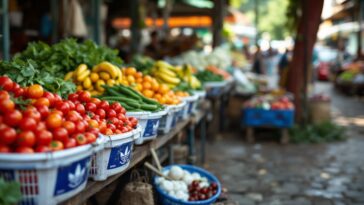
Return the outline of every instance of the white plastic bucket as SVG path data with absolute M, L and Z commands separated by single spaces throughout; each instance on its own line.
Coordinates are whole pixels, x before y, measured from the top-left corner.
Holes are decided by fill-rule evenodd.
M 208 95 L 212 96 L 216 96 L 220 95 L 223 91 L 225 86 L 229 84 L 228 83 L 227 81 L 222 81 L 220 82 L 206 82 L 204 83 L 204 87 L 206 90 L 208 94 Z
M 133 130 L 126 133 L 108 136 L 101 135 L 104 149 L 96 153 L 92 157 L 90 175 L 91 178 L 96 181 L 101 181 L 105 180 L 110 176 L 117 174 L 125 170 L 129 165 L 132 158 L 132 152 L 135 139 L 136 140 L 140 137 L 141 131 L 140 125 L 137 128 Z
M 176 115 L 185 105 L 185 103 L 183 100 L 180 104 L 174 105 L 170 105 L 166 106 L 168 110 L 167 114 L 161 118 L 158 130 L 160 133 L 165 134 L 169 132 L 176 123 L 177 118 Z
M 172 124 L 171 126 L 174 127 L 181 119 L 182 121 L 183 111 L 187 104 L 186 102 L 182 100 L 182 103 L 178 104 L 176 108 L 176 113 L 175 111 L 173 119 Z
M 92 145 L 86 145 L 82 146 L 56 152 L 27 154 L 0 154 L 0 177 L 7 181 L 17 181 L 21 184 L 22 198 L 20 204 L 25 205 L 31 204 L 34 205 L 38 204 L 45 205 L 54 205 L 68 199 L 77 194 L 85 188 L 89 173 L 91 156 L 96 147 Z
M 205 99 L 206 95 L 206 91 L 204 90 L 199 91 L 201 90 L 196 90 L 192 92 L 196 95 L 198 95 L 199 99 L 198 100 L 200 101 L 204 99 Z
M 128 112 L 125 114 L 129 117 L 134 117 L 138 119 L 138 122 L 141 127 L 141 137 L 136 140 L 135 144 L 139 145 L 142 144 L 146 141 L 151 140 L 156 138 L 160 120 L 163 116 L 167 114 L 167 108 L 163 110 L 158 112 L 151 113 L 153 112 Z
M 184 97 L 183 100 L 184 101 L 186 102 L 186 106 L 184 107 L 182 115 L 182 119 L 187 119 L 190 115 L 191 114 L 196 112 L 197 101 L 198 99 L 198 95 L 191 95 L 193 96 Z

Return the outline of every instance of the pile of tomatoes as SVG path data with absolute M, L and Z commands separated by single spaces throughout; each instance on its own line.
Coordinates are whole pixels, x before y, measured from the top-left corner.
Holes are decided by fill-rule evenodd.
M 0 139 L 0 152 L 5 153 L 13 152 L 20 153 L 26 153 L 56 151 L 83 145 L 95 142 L 99 133 L 107 135 L 119 134 L 130 131 L 136 127 L 138 122 L 135 118 L 125 116 L 125 109 L 118 103 L 114 103 L 110 105 L 107 101 L 103 101 L 91 97 L 90 93 L 83 91 L 75 93 L 69 95 L 67 100 L 63 99 L 58 95 L 45 91 L 42 86 L 35 84 L 28 87 L 22 87 L 5 76 L 0 76 L 0 132 L 2 137 Z

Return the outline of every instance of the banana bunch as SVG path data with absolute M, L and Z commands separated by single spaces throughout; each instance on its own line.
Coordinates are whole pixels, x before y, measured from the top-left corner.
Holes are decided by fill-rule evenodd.
M 77 86 L 77 90 L 85 90 L 89 91 L 93 95 L 98 95 L 103 93 L 104 91 L 103 85 L 107 85 L 112 86 L 121 84 L 122 78 L 122 73 L 120 69 L 114 65 L 110 63 L 105 61 L 93 67 L 92 70 L 87 68 L 87 65 L 81 63 L 75 70 L 70 72 L 65 75 L 65 80 L 72 80 Z
M 193 70 L 192 66 L 188 65 L 184 65 L 182 66 L 176 67 L 176 72 L 179 78 L 183 79 L 183 81 L 187 82 L 189 86 L 193 89 L 197 89 L 201 87 L 201 83 L 197 78 L 197 77 L 193 75 Z
M 152 75 L 156 78 L 159 83 L 165 84 L 172 88 L 176 87 L 181 81 L 177 75 L 175 67 L 163 61 L 157 61 L 154 65 L 152 69 Z

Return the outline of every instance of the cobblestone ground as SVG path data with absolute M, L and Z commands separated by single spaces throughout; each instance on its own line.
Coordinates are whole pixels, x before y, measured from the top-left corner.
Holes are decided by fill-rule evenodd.
M 360 205 L 364 205 L 364 159 L 363 155 L 364 149 L 364 101 L 351 97 L 343 96 L 333 91 L 330 84 L 320 84 L 315 89 L 330 94 L 332 98 L 332 106 L 335 113 L 335 120 L 347 126 L 347 140 L 342 142 L 312 145 L 300 144 L 281 145 L 274 141 L 259 141 L 255 144 L 246 144 L 243 138 L 244 134 L 230 133 L 225 133 L 222 138 L 207 146 L 207 168 L 217 175 L 228 190 L 229 198 L 241 205 Z

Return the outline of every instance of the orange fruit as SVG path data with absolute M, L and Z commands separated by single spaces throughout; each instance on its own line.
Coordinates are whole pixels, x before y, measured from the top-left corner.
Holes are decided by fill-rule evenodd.
M 134 69 L 136 68 L 130 67 L 126 69 L 125 72 L 127 75 L 133 75 L 138 72 L 136 71 L 138 70 Z
M 151 89 L 152 88 L 152 84 L 149 82 L 144 81 L 142 84 L 144 89 Z
M 162 96 L 158 101 L 160 102 L 158 103 L 165 104 L 166 104 L 166 98 Z
M 136 83 L 135 88 L 137 91 L 142 91 L 143 90 L 143 86 L 141 84 L 137 84 Z
M 146 89 L 147 90 L 143 90 L 142 92 L 144 96 L 149 98 L 153 97 L 154 93 L 153 91 Z
M 161 84 L 159 87 L 159 92 L 162 94 L 164 94 L 168 93 L 170 89 L 169 88 L 166 84 Z
M 143 77 L 143 74 L 140 72 L 136 72 L 134 75 L 135 78 L 138 79 Z
M 151 85 L 152 83 L 152 88 L 151 89 L 155 91 L 158 91 L 159 87 L 159 84 L 156 82 L 152 82 Z
M 143 81 L 143 79 L 141 78 L 137 78 L 136 80 L 136 84 L 137 83 L 141 84 Z
M 146 82 L 152 82 L 153 78 L 151 76 L 147 75 L 145 77 L 144 75 L 143 81 Z
M 135 83 L 135 79 L 133 75 L 128 75 L 127 78 L 127 80 L 130 84 Z

